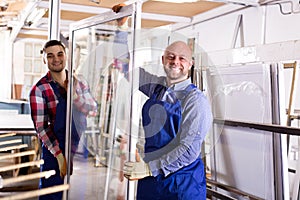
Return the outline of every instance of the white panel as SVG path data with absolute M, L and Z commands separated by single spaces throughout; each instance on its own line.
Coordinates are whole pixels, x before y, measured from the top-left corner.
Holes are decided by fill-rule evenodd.
M 242 6 L 230 7 L 226 5 L 198 15 L 193 18 L 193 25 L 189 26 L 185 25 L 185 28 L 180 29 L 180 33 L 187 35 L 195 35 L 199 34 L 199 45 L 207 51 L 223 50 L 231 48 L 230 44 L 232 43 L 234 27 L 238 15 L 243 15 L 243 23 L 245 39 L 245 46 L 272 43 L 293 40 L 298 40 L 300 37 L 300 26 L 295 25 L 299 23 L 300 17 L 298 2 L 294 4 L 294 8 L 288 3 L 285 4 L 282 4 L 284 12 L 289 14 L 281 14 L 279 5 L 270 5 L 258 7 L 248 7 L 241 10 Z M 266 17 L 266 25 L 264 28 L 264 17 Z M 174 26 L 174 30 L 179 28 Z M 263 12 L 265 8 L 267 12 Z M 265 37 L 265 41 L 261 39 Z M 291 12 L 295 11 L 295 13 Z M 180 26 L 180 24 L 176 26 Z
M 296 14 L 288 14 L 284 15 L 280 13 L 280 10 L 278 5 L 274 5 L 269 7 L 268 6 L 267 15 L 267 26 L 266 39 L 266 43 L 280 42 L 283 41 L 292 40 L 296 40 L 300 38 L 300 27 L 295 25 L 299 23 L 300 19 L 300 13 Z M 283 11 L 286 13 L 291 12 L 292 8 L 290 4 L 283 4 Z M 294 8 L 292 9 L 296 11 L 300 9 L 298 8 Z M 297 2 L 294 7 L 299 6 Z
M 274 199 L 274 185 L 273 146 L 273 142 L 271 133 L 245 128 L 240 128 L 225 126 L 217 126 L 214 132 L 215 141 L 213 141 L 215 155 L 215 168 L 212 172 L 217 181 L 234 187 L 264 199 Z M 215 70 L 211 73 L 209 86 L 211 95 L 214 115 L 215 117 L 239 121 L 243 121 L 263 123 L 272 123 L 271 108 L 271 86 L 269 66 L 260 64 L 250 64 L 252 65 L 233 66 Z
M 24 43 L 18 41 L 14 43 L 14 58 L 13 69 L 13 75 L 14 79 L 11 81 L 16 84 L 24 84 L 24 59 L 18 59 L 20 58 L 24 58 Z

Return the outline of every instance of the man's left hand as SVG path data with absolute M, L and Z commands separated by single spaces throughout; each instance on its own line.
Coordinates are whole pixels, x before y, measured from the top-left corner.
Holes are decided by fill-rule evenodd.
M 145 163 L 141 158 L 139 162 L 125 162 L 124 165 L 123 172 L 124 170 L 124 175 L 127 179 L 132 180 L 138 180 L 148 176 L 152 176 L 152 174 L 150 170 L 149 165 L 146 163 Z

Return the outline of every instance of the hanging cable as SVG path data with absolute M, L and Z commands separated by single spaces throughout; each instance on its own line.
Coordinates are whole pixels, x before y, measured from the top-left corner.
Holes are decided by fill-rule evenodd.
M 300 9 L 298 10 L 294 10 L 294 2 L 292 1 L 275 1 L 271 3 L 267 3 L 266 5 L 279 5 L 280 10 L 281 14 L 286 15 L 292 14 L 296 14 L 300 13 Z M 283 10 L 283 6 L 282 5 L 285 4 L 289 4 L 290 6 L 290 10 L 292 11 L 287 12 Z M 298 3 L 299 5 L 299 2 Z

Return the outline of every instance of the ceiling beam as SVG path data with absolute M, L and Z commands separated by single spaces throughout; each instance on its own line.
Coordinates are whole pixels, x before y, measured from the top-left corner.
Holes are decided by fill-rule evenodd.
M 163 21 L 181 23 L 190 23 L 192 20 L 192 18 L 179 16 L 170 15 L 160 14 L 146 13 L 142 13 L 141 17 L 142 19 L 153 20 Z
M 20 14 L 20 18 L 17 22 L 16 21 L 12 27 L 12 30 L 10 36 L 10 41 L 13 43 L 15 40 L 20 31 L 24 25 L 26 19 L 33 10 L 38 4 L 38 2 L 28 2 L 28 3 L 21 13 Z
M 200 14 L 194 16 L 192 19 L 191 23 L 187 24 L 177 23 L 172 25 L 172 31 L 176 31 L 181 30 L 185 28 L 191 27 L 198 24 L 214 19 L 220 17 L 236 12 L 240 10 L 248 8 L 248 6 L 246 6 L 235 4 L 225 4 L 225 5 L 218 7 Z
M 110 11 L 112 9 L 97 7 L 93 6 L 89 6 L 74 4 L 65 3 L 61 3 L 61 10 L 67 11 L 78 12 L 93 14 L 98 15 L 102 13 Z M 191 22 L 192 19 L 188 17 L 177 16 L 171 15 L 160 14 L 148 13 L 142 13 L 142 19 L 153 20 L 163 21 L 172 22 L 187 23 Z M 39 3 L 39 7 L 43 8 L 47 8 L 49 7 L 48 2 L 42 1 Z
M 63 10 L 75 12 L 80 12 L 94 14 L 98 14 L 109 11 L 110 9 L 98 7 L 93 6 L 89 6 L 74 4 L 65 3 L 61 3 L 61 10 Z M 43 1 L 39 2 L 39 7 L 44 8 L 49 8 L 49 2 L 48 2 Z

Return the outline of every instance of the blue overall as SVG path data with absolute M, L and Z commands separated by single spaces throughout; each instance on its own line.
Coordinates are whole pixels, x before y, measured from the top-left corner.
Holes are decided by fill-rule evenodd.
M 63 155 L 65 155 L 65 151 L 66 129 L 66 114 L 67 102 L 65 98 L 61 96 L 59 91 L 58 86 L 51 82 L 51 85 L 58 99 L 58 103 L 56 109 L 56 115 L 54 125 L 54 132 L 56 137 L 59 142 L 59 146 L 62 151 Z M 42 146 L 42 159 L 44 160 L 44 164 L 41 167 L 40 171 L 55 170 L 56 173 L 48 178 L 40 178 L 39 188 L 45 188 L 57 185 L 63 184 L 64 180 L 60 177 L 60 173 L 59 166 L 57 160 L 51 152 L 47 148 L 43 143 Z M 72 142 L 71 141 L 72 147 L 71 153 L 70 170 L 71 170 L 70 174 L 72 174 L 73 165 L 72 160 L 73 155 L 77 149 L 80 138 L 78 134 L 75 126 L 74 119 L 72 121 L 72 134 L 71 138 Z M 63 192 L 54 193 L 45 195 L 39 197 L 39 200 L 58 200 L 62 199 Z M 79 110 L 78 113 L 73 114 L 73 116 L 79 116 L 78 119 L 85 119 L 85 116 L 80 115 Z M 72 109 L 76 111 L 76 109 Z
M 176 135 L 180 127 L 181 117 L 181 104 L 179 100 L 174 103 L 163 101 L 157 99 L 158 95 L 162 92 L 163 86 L 157 86 L 152 96 L 145 103 L 142 110 L 143 118 L 143 125 L 145 133 L 145 154 L 144 161 L 147 162 L 158 158 L 165 154 L 174 148 L 180 143 L 179 139 Z M 191 164 L 182 168 L 176 172 L 172 173 L 166 177 L 160 173 L 157 177 L 149 176 L 138 181 L 137 196 L 137 200 L 178 200 L 176 199 L 185 200 L 206 200 L 206 183 L 204 171 L 204 166 L 200 157 Z M 187 87 L 187 92 L 191 91 L 195 86 L 192 84 Z M 161 108 L 164 108 L 166 114 L 159 113 Z M 154 118 L 151 117 L 150 108 L 152 113 L 156 113 Z M 159 119 L 165 115 L 164 119 Z M 158 131 L 157 126 L 161 126 L 160 127 Z

